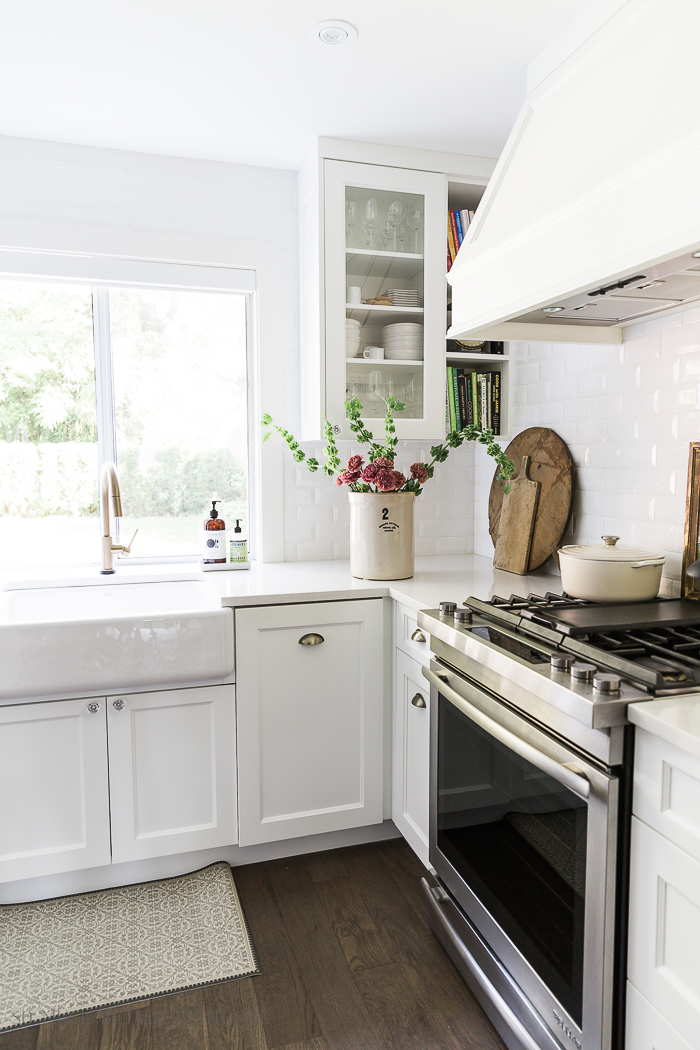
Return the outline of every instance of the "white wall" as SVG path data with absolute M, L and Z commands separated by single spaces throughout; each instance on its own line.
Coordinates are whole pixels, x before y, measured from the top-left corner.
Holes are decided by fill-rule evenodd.
M 576 467 L 573 515 L 563 543 L 600 543 L 601 534 L 619 534 L 621 542 L 649 547 L 667 553 L 665 590 L 678 594 L 683 543 L 689 441 L 700 440 L 700 309 L 692 309 L 627 328 L 627 339 L 620 347 L 537 343 L 510 344 L 516 360 L 511 371 L 514 384 L 514 435 L 532 425 L 552 427 L 568 445 Z M 491 556 L 494 548 L 489 537 L 487 503 L 493 470 L 477 457 L 475 499 L 474 552 Z

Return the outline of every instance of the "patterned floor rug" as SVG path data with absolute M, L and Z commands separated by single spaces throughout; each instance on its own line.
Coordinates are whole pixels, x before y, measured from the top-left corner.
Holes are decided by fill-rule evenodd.
M 229 865 L 220 861 L 199 871 L 168 879 L 37 902 L 0 906 L 0 1031 L 195 987 L 261 973 Z

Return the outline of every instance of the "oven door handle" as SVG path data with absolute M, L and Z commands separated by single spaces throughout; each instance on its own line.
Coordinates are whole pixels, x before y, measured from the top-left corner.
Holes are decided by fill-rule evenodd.
M 590 783 L 581 772 L 559 762 L 525 741 L 492 719 L 466 700 L 454 689 L 428 668 L 423 667 L 422 672 L 424 677 L 451 703 L 494 738 L 547 774 L 581 798 L 586 799 L 590 798 Z

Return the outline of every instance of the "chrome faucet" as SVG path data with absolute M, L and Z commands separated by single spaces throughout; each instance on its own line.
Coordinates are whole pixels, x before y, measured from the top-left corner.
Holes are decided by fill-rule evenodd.
M 102 531 L 101 574 L 111 574 L 115 572 L 112 555 L 113 551 L 121 551 L 125 554 L 129 554 L 138 530 L 133 535 L 128 546 L 114 544 L 111 536 L 110 517 L 110 495 L 112 506 L 112 515 L 115 519 L 122 516 L 121 498 L 118 474 L 114 463 L 110 461 L 105 461 L 102 466 L 100 474 L 100 512 Z

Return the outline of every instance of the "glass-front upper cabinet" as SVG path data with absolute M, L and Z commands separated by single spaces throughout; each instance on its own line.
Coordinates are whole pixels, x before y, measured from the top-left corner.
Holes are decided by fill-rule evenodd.
M 326 411 L 331 422 L 341 424 L 340 438 L 352 437 L 346 418 L 345 401 L 356 397 L 363 405 L 363 420 L 376 436 L 382 434 L 386 399 L 393 395 L 405 404 L 405 411 L 396 415 L 397 435 L 402 438 L 436 439 L 444 435 L 444 382 L 446 293 L 444 275 L 446 269 L 445 246 L 446 182 L 442 174 L 328 160 L 325 164 L 325 319 Z

